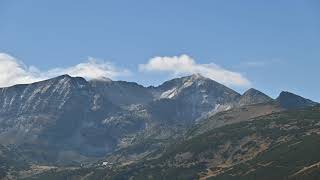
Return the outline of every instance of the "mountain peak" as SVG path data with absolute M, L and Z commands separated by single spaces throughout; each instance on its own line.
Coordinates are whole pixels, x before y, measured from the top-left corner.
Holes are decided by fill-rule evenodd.
M 67 74 L 63 74 L 63 75 L 58 76 L 55 78 L 73 78 L 71 76 Z
M 308 99 L 302 97 L 293 93 L 286 91 L 282 91 L 279 96 L 276 100 L 280 103 L 281 106 L 285 108 L 301 108 L 305 107 L 314 106 L 318 104 L 318 103 L 312 101 Z
M 98 80 L 105 81 L 109 82 L 113 80 L 107 77 L 100 77 L 102 78 L 98 78 Z
M 112 82 L 113 80 L 107 77 L 103 76 L 104 77 L 101 77 L 90 80 L 92 82 L 98 81 L 99 82 Z
M 204 76 L 199 73 L 194 73 L 196 74 L 193 74 L 189 76 L 182 77 L 183 80 L 193 81 L 193 82 L 198 81 L 208 81 L 206 80 L 215 81 L 211 79 Z
M 88 82 L 82 77 L 73 77 L 67 74 L 63 74 L 65 75 L 62 75 L 49 79 L 43 81 L 43 82 L 52 81 L 60 81 L 71 82 L 69 83 L 73 82 L 82 83 L 82 84 Z
M 288 91 L 282 91 L 279 96 L 279 97 L 284 96 L 289 96 L 298 97 L 296 96 L 301 97 L 301 96 L 295 94 Z
M 170 80 L 165 82 L 161 85 L 152 89 L 153 95 L 159 99 L 175 99 L 184 103 L 181 104 L 186 104 L 194 107 L 198 106 L 202 106 L 205 110 L 203 112 L 210 111 L 214 109 L 218 106 L 224 104 L 228 104 L 227 106 L 239 98 L 240 94 L 233 90 L 215 81 L 205 77 L 199 74 L 195 74 L 183 77 Z M 193 113 L 197 114 L 198 112 Z
M 260 94 L 260 91 L 256 89 L 252 88 L 248 89 L 244 94 L 249 94 L 259 92 Z
M 64 74 L 59 76 L 51 78 L 50 78 L 46 80 L 44 80 L 44 82 L 49 81 L 61 80 L 65 80 L 80 79 L 78 78 L 84 79 L 81 77 L 73 77 L 67 74 Z M 36 81 L 35 83 L 37 83 Z
M 270 97 L 258 90 L 253 88 L 251 88 L 249 89 L 243 93 L 243 96 L 249 96 L 256 95 L 260 95 L 268 97 L 271 99 Z
M 253 88 L 251 88 L 245 92 L 240 98 L 239 102 L 240 106 L 244 105 L 248 105 L 255 104 L 264 103 L 268 102 L 272 100 L 273 99 L 260 91 Z
M 199 73 L 195 73 L 190 76 L 190 77 L 194 79 L 207 79 L 207 78 L 203 76 Z

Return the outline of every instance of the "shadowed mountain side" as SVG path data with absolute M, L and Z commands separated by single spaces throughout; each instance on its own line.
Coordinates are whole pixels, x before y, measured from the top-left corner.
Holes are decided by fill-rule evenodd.
M 319 104 L 308 99 L 304 98 L 300 96 L 289 92 L 284 91 L 280 93 L 280 94 L 276 100 L 278 102 L 279 102 L 282 107 L 290 109 L 294 109 L 313 106 Z

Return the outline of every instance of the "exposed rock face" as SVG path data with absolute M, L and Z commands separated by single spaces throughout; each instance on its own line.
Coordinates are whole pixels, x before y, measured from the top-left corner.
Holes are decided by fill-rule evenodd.
M 152 101 L 153 100 L 153 96 L 150 91 L 146 88 L 136 83 L 130 82 L 121 81 L 101 80 L 93 80 L 89 82 L 91 86 L 94 90 L 108 99 L 114 104 L 120 106 L 126 106 L 134 104 L 145 104 Z
M 76 141 L 70 141 L 70 138 L 78 132 L 83 123 L 86 121 L 88 109 L 91 105 L 90 99 L 91 93 L 89 84 L 82 78 L 75 78 L 65 75 L 48 80 L 27 85 L 18 85 L 0 90 L 0 106 L 2 107 L 0 113 L 0 140 L 1 144 L 13 144 L 26 151 L 35 149 L 34 154 L 35 159 L 41 158 L 42 151 L 49 156 L 49 150 L 59 149 L 64 150 L 70 148 L 75 148 L 74 145 L 81 145 Z M 40 152 L 38 155 L 36 151 Z
M 257 104 L 269 102 L 274 100 L 265 94 L 255 89 L 252 88 L 248 90 L 240 97 L 239 102 L 239 104 L 240 106 L 247 105 Z
M 74 128 L 78 123 L 85 112 L 84 106 L 90 106 L 89 87 L 86 81 L 82 78 L 72 78 L 69 76 L 61 76 L 56 78 L 28 85 L 18 85 L 0 90 L 0 106 L 2 107 L 0 111 L 1 137 L 10 137 L 7 139 L 3 139 L 10 142 L 11 138 L 16 137 L 18 142 L 24 139 L 29 137 L 35 140 L 41 137 L 34 137 L 42 133 L 50 133 L 53 124 L 57 127 L 61 125 L 59 129 L 59 136 L 63 137 L 63 136 L 71 132 L 69 128 Z
M 72 78 L 68 75 L 64 75 L 56 78 L 44 81 L 26 85 L 16 85 L 12 87 L 0 89 L 0 105 L 1 107 L 0 112 L 3 114 L 15 114 L 15 115 L 27 113 L 55 112 L 62 110 L 66 107 L 66 103 L 74 96 L 87 96 L 88 90 L 88 83 L 82 78 Z
M 310 100 L 289 92 L 284 91 L 282 92 L 281 92 L 279 96 L 276 100 L 278 102 L 279 102 L 282 107 L 290 109 L 306 107 L 314 106 L 318 104 L 319 103 L 314 102 Z
M 173 119 L 183 119 L 186 121 L 193 121 L 203 115 L 211 111 L 225 110 L 228 109 L 234 105 L 236 100 L 240 97 L 240 94 L 227 87 L 212 80 L 204 77 L 196 73 L 195 75 L 174 79 L 166 82 L 159 86 L 155 88 L 150 88 L 155 96 L 156 100 L 153 106 L 159 106 L 155 110 L 161 109 L 160 106 L 166 107 L 172 113 L 167 113 L 164 115 L 168 115 Z

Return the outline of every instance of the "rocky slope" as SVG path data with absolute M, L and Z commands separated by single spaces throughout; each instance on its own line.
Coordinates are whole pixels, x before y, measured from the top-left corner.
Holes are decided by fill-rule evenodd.
M 318 152 L 320 148 L 319 136 L 320 132 L 320 106 L 308 108 L 297 110 L 292 110 L 279 112 L 268 115 L 255 118 L 250 121 L 246 121 L 232 124 L 217 128 L 200 135 L 194 136 L 185 140 L 171 143 L 175 144 L 164 150 L 163 154 L 157 157 L 156 152 L 141 160 L 128 165 L 113 164 L 112 166 L 99 166 L 86 168 L 66 169 L 59 169 L 43 173 L 33 176 L 34 179 L 45 179 L 49 177 L 75 178 L 94 179 L 170 179 L 210 179 L 214 180 L 235 179 L 273 179 L 277 180 L 288 179 L 301 179 L 310 180 L 319 178 L 319 165 L 320 157 Z
M 263 103 L 269 102 L 273 100 L 272 98 L 271 98 L 265 94 L 255 89 L 252 88 L 248 90 L 240 97 L 239 101 L 239 105 L 241 106 L 245 105 L 249 105 Z

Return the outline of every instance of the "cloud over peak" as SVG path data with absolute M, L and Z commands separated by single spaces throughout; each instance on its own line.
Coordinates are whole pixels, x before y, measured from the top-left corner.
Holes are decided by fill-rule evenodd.
M 69 67 L 65 68 L 57 68 L 51 69 L 47 71 L 42 71 L 37 68 L 33 66 L 27 66 L 12 56 L 8 54 L 4 53 L 0 53 L 0 87 L 5 87 L 17 84 L 25 84 L 47 79 L 64 74 L 67 74 L 74 77 L 78 76 L 83 77 L 87 79 L 98 79 L 103 77 L 114 78 L 122 76 L 126 76 L 130 74 L 130 71 L 125 69 L 120 69 L 116 67 L 111 63 L 100 60 L 90 57 L 88 58 L 87 62 L 81 63 L 74 66 Z
M 139 64 L 139 71 L 150 72 L 166 72 L 171 73 L 176 76 L 180 75 L 184 75 L 198 73 L 209 78 L 226 85 L 233 86 L 240 86 L 245 87 L 250 86 L 251 82 L 242 75 L 242 74 L 225 69 L 213 63 L 205 64 L 199 64 L 192 58 L 187 55 L 180 55 L 182 56 L 164 57 L 155 57 L 151 59 L 145 64 Z
M 75 77 L 79 76 L 88 79 L 100 79 L 104 77 L 115 79 L 113 78 L 125 77 L 132 74 L 129 70 L 116 67 L 112 63 L 90 57 L 84 62 L 73 66 L 61 68 L 61 67 L 50 69 L 45 71 L 41 70 L 34 66 L 28 66 L 11 55 L 4 53 L 0 53 L 0 87 L 5 87 L 17 84 L 25 84 L 43 80 L 65 74 Z M 240 73 L 231 71 L 223 68 L 213 63 L 205 64 L 199 64 L 194 59 L 187 55 L 180 55 L 182 56 L 164 57 L 156 57 L 152 58 L 145 64 L 139 64 L 139 70 L 143 72 L 166 72 L 174 76 L 180 76 L 194 74 L 200 74 L 228 86 L 247 87 L 252 83 Z
M 88 79 L 99 79 L 104 77 L 113 78 L 130 75 L 131 74 L 129 70 L 116 68 L 112 63 L 103 61 L 102 60 L 98 60 L 92 57 L 89 57 L 87 61 L 88 62 L 78 64 L 74 66 L 66 68 L 56 68 L 49 71 L 48 70 L 48 74 L 51 76 L 55 76 L 63 74 L 68 74 L 68 75 L 76 77 L 77 76 L 82 77 Z

